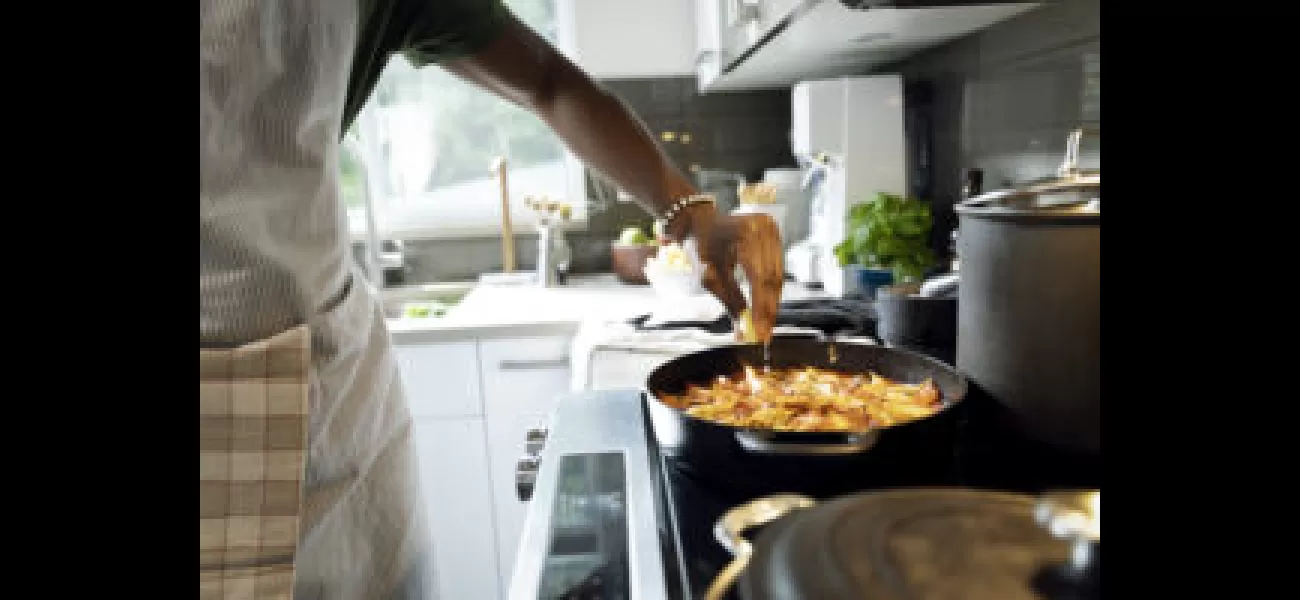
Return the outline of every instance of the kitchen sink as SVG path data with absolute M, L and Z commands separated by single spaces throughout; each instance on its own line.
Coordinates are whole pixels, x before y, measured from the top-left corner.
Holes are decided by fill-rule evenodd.
M 426 318 L 433 319 L 442 317 L 462 300 L 475 286 L 476 282 L 446 282 L 440 283 L 417 284 L 388 287 L 378 291 L 386 319 L 415 319 Z

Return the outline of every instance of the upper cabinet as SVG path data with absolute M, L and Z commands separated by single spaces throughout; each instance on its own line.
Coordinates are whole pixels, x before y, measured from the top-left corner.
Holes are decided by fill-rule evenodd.
M 701 91 L 757 89 L 789 86 L 798 81 L 868 73 L 871 68 L 901 60 L 915 53 L 973 33 L 1037 7 L 1040 3 L 958 0 L 701 0 L 696 17 L 704 21 L 700 34 L 712 36 L 702 48 L 696 68 Z
M 617 79 L 693 76 L 695 59 L 694 24 L 694 0 L 555 0 L 558 22 L 558 37 L 560 45 L 572 60 L 597 79 Z
M 595 77 L 608 79 L 695 76 L 700 92 L 784 88 L 802 80 L 868 73 L 874 67 L 901 60 L 916 52 L 954 40 L 1037 7 L 1041 3 L 986 0 L 695 0 L 556 0 L 561 44 L 572 58 Z

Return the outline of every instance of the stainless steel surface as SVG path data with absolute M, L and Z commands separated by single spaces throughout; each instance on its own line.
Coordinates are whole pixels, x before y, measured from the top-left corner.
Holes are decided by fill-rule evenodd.
M 960 273 L 956 364 L 977 386 L 1015 415 L 1025 432 L 1045 442 L 1090 455 L 1100 454 L 1100 281 L 1101 227 L 1099 173 L 1088 175 L 1078 171 L 1075 155 L 1080 133 L 1071 134 L 1060 172 L 1067 176 L 997 194 L 986 194 L 975 202 L 958 205 Z
M 932 298 L 949 296 L 958 290 L 959 283 L 959 273 L 948 273 L 928 279 L 921 284 L 918 292 L 921 297 Z
M 379 296 L 385 316 L 388 320 L 405 318 L 405 308 L 409 303 L 442 305 L 449 310 L 458 304 L 472 291 L 474 284 L 466 281 L 395 286 L 389 286 L 379 290 Z M 434 319 L 439 318 L 431 316 L 426 318 Z
M 542 287 L 552 287 L 556 285 L 558 280 L 552 243 L 553 229 L 549 227 L 539 227 L 537 263 L 537 283 Z
M 380 268 L 385 271 L 394 270 L 400 271 L 405 269 L 406 265 L 405 245 L 403 241 L 399 240 L 380 240 L 379 264 Z
M 371 166 L 375 164 L 368 151 L 368 146 L 360 142 L 353 136 L 347 136 L 343 143 L 351 145 L 359 160 L 363 204 L 365 223 L 365 236 L 363 248 L 364 257 L 363 264 L 367 278 L 376 289 L 383 289 L 385 283 L 381 267 L 380 252 L 380 242 L 374 208 L 374 199 L 380 192 L 378 181 L 370 176 Z
M 845 442 L 829 444 L 783 443 L 772 438 L 770 434 L 751 431 L 737 431 L 735 436 L 740 445 L 745 449 L 754 453 L 785 455 L 827 455 L 858 454 L 866 451 L 875 445 L 879 437 L 878 429 L 863 433 L 845 434 Z
M 706 600 L 718 600 L 730 589 L 749 562 L 753 549 L 752 544 L 743 536 L 744 532 L 752 528 L 770 523 L 796 510 L 809 508 L 817 504 L 814 499 L 796 494 L 779 494 L 757 499 L 733 508 L 724 513 L 714 528 L 714 534 L 719 543 L 733 555 L 734 559 L 720 572 L 707 591 L 705 596 Z
M 513 371 L 530 370 L 551 369 L 568 367 L 570 361 L 568 356 L 552 358 L 539 359 L 501 360 L 498 364 L 499 369 L 503 371 Z
M 535 484 L 540 464 L 540 457 L 530 453 L 520 458 L 517 463 L 515 473 L 516 491 L 518 499 L 522 502 L 530 500 L 535 488 Z
M 631 597 L 640 600 L 667 600 L 666 579 L 658 538 L 655 499 L 648 446 L 639 395 L 635 390 L 610 391 L 563 395 L 550 419 L 549 430 L 519 546 L 508 594 L 509 600 L 536 600 L 544 564 L 549 552 L 548 544 L 554 523 L 553 507 L 559 494 L 559 471 L 562 456 L 617 451 L 624 455 L 627 469 L 625 498 L 628 524 L 629 572 Z
M 968 213 L 995 211 L 1009 215 L 1027 216 L 1041 215 L 1045 209 L 1064 216 L 1076 214 L 1085 218 L 1100 212 L 1100 170 L 1084 170 L 1079 167 L 1079 149 L 1082 139 L 1088 131 L 1080 127 L 1068 135 L 1062 164 L 1058 167 L 1056 176 L 1033 181 L 1014 188 L 996 190 L 967 199 L 957 205 L 957 211 Z
M 534 427 L 527 430 L 525 434 L 525 453 L 532 455 L 539 455 L 545 443 L 548 432 L 547 429 L 540 427 Z
M 1054 536 L 1071 542 L 1071 555 L 1069 567 L 1076 574 L 1084 573 L 1094 564 L 1100 542 L 1100 490 L 1085 492 L 1045 494 L 1036 508 L 1036 519 Z

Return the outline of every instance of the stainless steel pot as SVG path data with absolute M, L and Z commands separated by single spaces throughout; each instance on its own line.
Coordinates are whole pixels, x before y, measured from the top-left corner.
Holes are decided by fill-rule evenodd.
M 857 493 L 822 502 L 793 493 L 763 497 L 727 510 L 714 526 L 715 537 L 733 556 L 733 561 L 719 573 L 705 595 L 706 600 L 722 599 L 734 584 L 739 597 L 748 600 L 855 598 L 865 600 L 953 597 L 976 600 L 1100 599 L 1100 490 L 1060 490 L 1036 497 L 972 489 L 920 488 Z M 763 527 L 752 540 L 746 534 Z
M 1015 189 L 992 191 L 957 205 L 959 220 L 958 252 L 961 280 L 958 295 L 957 367 L 981 390 L 1014 413 L 1028 434 L 1063 448 L 1100 455 L 1100 172 L 1078 169 L 1078 147 L 1083 130 L 1072 132 L 1059 176 Z

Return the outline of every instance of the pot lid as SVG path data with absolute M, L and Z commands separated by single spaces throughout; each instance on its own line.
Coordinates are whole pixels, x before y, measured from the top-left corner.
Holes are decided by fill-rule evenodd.
M 749 564 L 736 585 L 744 600 L 847 598 L 875 600 L 958 598 L 965 600 L 1024 600 L 1100 598 L 1100 568 L 1099 492 L 1061 494 L 1049 499 L 995 492 L 939 488 L 898 490 L 853 495 L 791 513 L 764 528 L 755 541 Z
M 1084 129 L 1077 129 L 1068 136 L 1065 157 L 1056 176 L 1032 181 L 1018 187 L 991 191 L 959 203 L 955 208 L 959 214 L 976 215 L 1034 215 L 1061 217 L 1100 217 L 1100 169 L 1086 170 L 1078 168 L 1078 148 L 1084 133 Z

